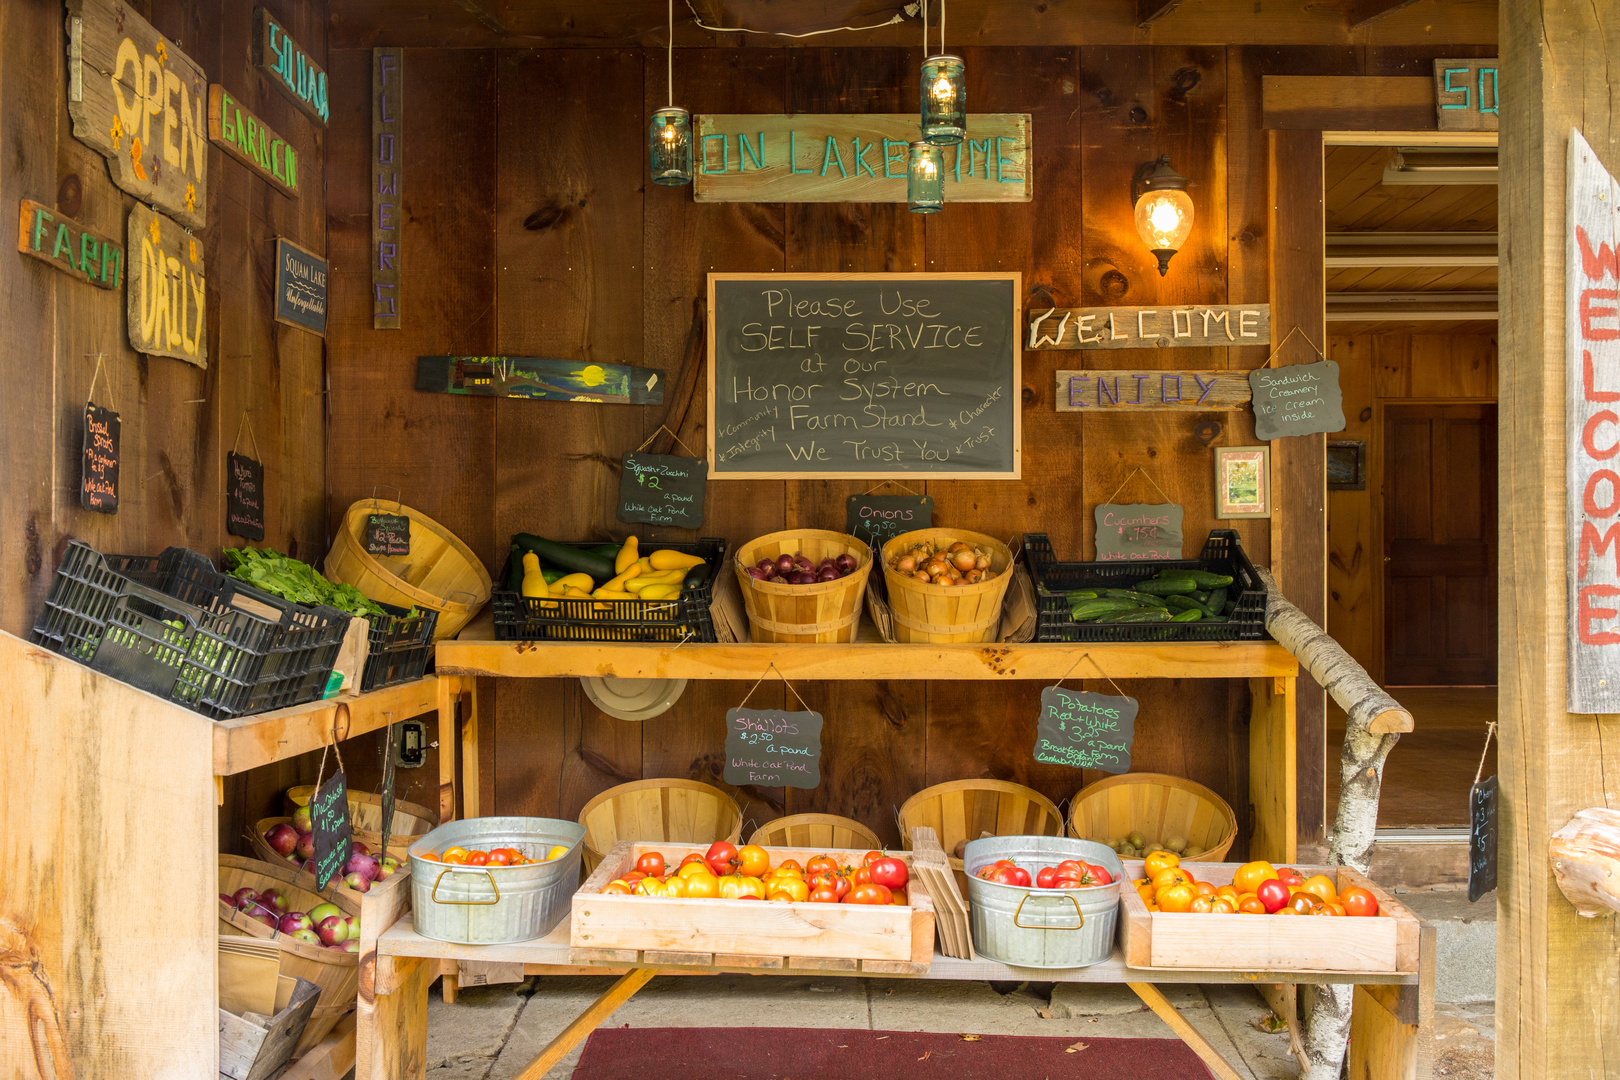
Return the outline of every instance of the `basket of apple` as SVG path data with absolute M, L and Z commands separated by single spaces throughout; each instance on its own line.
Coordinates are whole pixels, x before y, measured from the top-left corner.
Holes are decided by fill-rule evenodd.
M 262 819 L 256 823 L 250 837 L 255 853 L 263 860 L 274 863 L 285 862 L 301 871 L 301 884 L 310 889 L 315 887 L 313 853 L 314 841 L 308 807 L 302 805 L 291 818 L 279 817 Z M 358 839 L 351 841 L 352 853 L 335 883 L 354 894 L 364 894 L 377 884 L 387 880 L 400 870 L 400 863 L 394 855 L 379 855 Z

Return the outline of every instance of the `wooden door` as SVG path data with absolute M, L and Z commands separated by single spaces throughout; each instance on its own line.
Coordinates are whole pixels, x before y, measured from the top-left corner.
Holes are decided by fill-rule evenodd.
M 1492 404 L 1386 404 L 1382 444 L 1385 644 L 1385 685 L 1487 685 L 1496 683 L 1496 521 L 1496 406 Z

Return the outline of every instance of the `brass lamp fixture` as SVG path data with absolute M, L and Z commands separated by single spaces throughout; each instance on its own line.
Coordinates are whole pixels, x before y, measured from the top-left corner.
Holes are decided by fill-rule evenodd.
M 1168 155 L 1163 155 L 1153 162 L 1143 163 L 1133 178 L 1131 195 L 1134 208 L 1134 222 L 1140 238 L 1157 259 L 1159 274 L 1166 276 L 1170 259 L 1183 245 L 1191 231 L 1194 220 L 1194 207 L 1187 190 L 1190 185 L 1189 179 L 1177 173 L 1170 165 Z

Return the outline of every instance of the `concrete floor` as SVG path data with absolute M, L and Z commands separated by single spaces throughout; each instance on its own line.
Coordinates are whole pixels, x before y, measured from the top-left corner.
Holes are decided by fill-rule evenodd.
M 1027 984 L 1004 996 L 987 984 L 874 979 L 725 975 L 657 978 L 612 1017 L 611 1024 L 638 1027 L 689 1026 L 786 1026 L 1115 1038 L 1173 1038 L 1173 1033 L 1124 986 L 1060 984 L 1049 990 Z M 506 1080 L 519 1074 L 540 1050 L 611 983 L 606 977 L 570 977 L 464 990 L 455 1006 L 445 1006 L 436 987 L 429 1000 L 427 1057 L 428 1080 Z M 1263 1033 L 1255 1024 L 1269 1013 L 1256 991 L 1245 987 L 1168 986 L 1165 994 L 1247 1080 L 1280 1080 L 1299 1076 L 1285 1034 Z M 1492 1074 L 1492 1008 L 1489 1002 L 1470 1005 L 1442 1004 L 1436 1026 L 1436 1076 L 1488 1080 Z M 547 1080 L 567 1080 L 584 1044 L 547 1075 Z

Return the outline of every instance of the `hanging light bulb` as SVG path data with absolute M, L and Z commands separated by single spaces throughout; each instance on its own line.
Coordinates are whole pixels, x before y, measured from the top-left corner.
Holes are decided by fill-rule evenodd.
M 1194 206 L 1187 192 L 1190 182 L 1187 178 L 1176 173 L 1169 163 L 1168 154 L 1155 161 L 1141 165 L 1133 179 L 1132 192 L 1135 225 L 1141 239 L 1156 258 L 1161 276 L 1166 276 L 1171 257 L 1182 247 L 1190 233 L 1194 222 Z
M 944 167 L 942 146 L 923 140 L 910 143 L 907 177 L 908 208 L 915 213 L 935 213 L 942 209 L 944 202 Z
M 667 67 L 669 106 L 656 110 L 651 117 L 648 136 L 649 167 L 652 180 L 659 185 L 677 186 L 691 183 L 693 176 L 693 160 L 691 118 L 688 110 L 673 106 L 673 0 L 669 0 L 669 41 L 667 49 Z
M 921 132 L 924 140 L 938 145 L 957 145 L 965 138 L 966 111 L 964 77 L 964 64 L 961 58 L 944 53 L 944 0 L 941 0 L 940 53 L 926 58 L 921 69 L 920 89 L 921 109 Z M 924 52 L 928 51 L 927 28 L 927 3 L 923 0 Z

